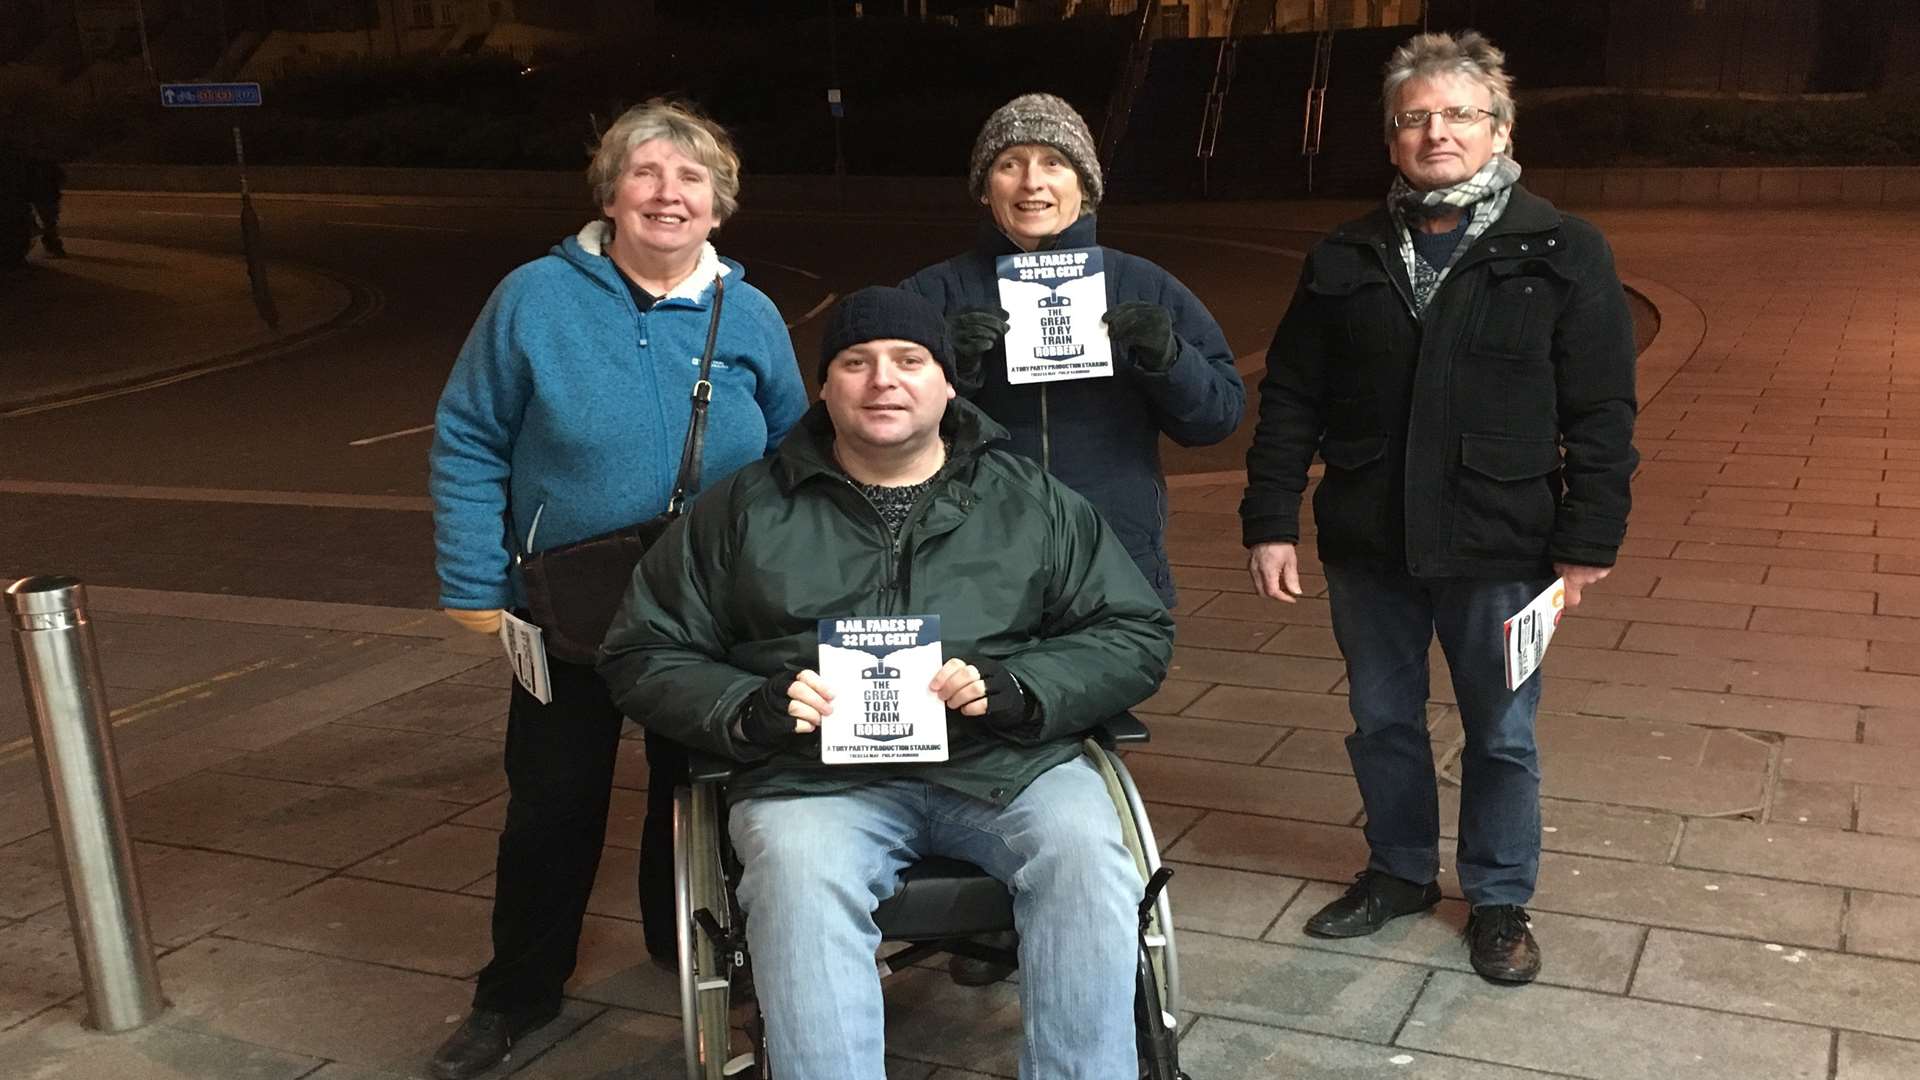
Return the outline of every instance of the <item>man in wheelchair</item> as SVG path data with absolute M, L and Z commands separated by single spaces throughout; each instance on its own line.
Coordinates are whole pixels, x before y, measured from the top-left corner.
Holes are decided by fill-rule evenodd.
M 742 763 L 729 783 L 729 833 L 742 870 L 738 889 L 774 1073 L 780 1080 L 884 1080 L 884 1025 L 874 912 L 914 861 L 939 854 L 972 862 L 1008 885 L 1020 939 L 1023 1078 L 1110 1080 L 1138 1075 L 1133 1017 L 1142 881 L 1102 776 L 1081 752 L 1086 732 L 1152 694 L 1170 661 L 1173 622 L 1120 543 L 1087 502 L 1029 460 L 991 446 L 1005 431 L 956 393 L 952 356 L 942 316 L 927 300 L 893 288 L 856 291 L 828 314 L 822 348 L 821 399 L 771 458 L 744 468 L 703 495 L 643 561 L 603 651 L 601 671 L 628 715 L 687 746 Z M 823 764 L 819 727 L 858 709 L 859 695 L 818 675 L 819 619 L 937 614 L 944 662 L 926 685 L 946 708 L 945 760 Z

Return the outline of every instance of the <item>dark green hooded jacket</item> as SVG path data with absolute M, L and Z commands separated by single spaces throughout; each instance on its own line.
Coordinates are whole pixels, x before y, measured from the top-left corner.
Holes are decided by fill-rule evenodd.
M 874 506 L 831 460 L 831 420 L 817 403 L 771 457 L 747 466 L 701 496 L 644 558 L 603 648 L 599 667 L 621 709 L 647 727 L 692 748 L 750 764 L 731 784 L 731 798 L 829 792 L 885 777 L 913 775 L 1004 806 L 1042 772 L 1075 756 L 1083 732 L 1151 695 L 1167 669 L 1174 632 L 1171 618 L 1122 546 L 1089 503 L 1029 460 L 988 446 L 1006 433 L 969 402 L 950 402 L 941 429 L 950 442 L 948 460 L 895 541 Z M 948 711 L 950 761 L 936 764 L 821 765 L 816 737 L 774 755 L 732 739 L 731 723 L 745 698 L 771 674 L 816 666 L 819 618 L 939 614 L 945 657 L 1000 659 L 1038 708 L 1030 726 L 1010 736 L 990 732 L 973 719 Z

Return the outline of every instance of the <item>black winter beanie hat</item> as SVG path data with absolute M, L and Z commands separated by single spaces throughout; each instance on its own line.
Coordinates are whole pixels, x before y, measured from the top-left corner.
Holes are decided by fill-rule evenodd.
M 875 340 L 889 339 L 909 341 L 926 347 L 943 370 L 950 384 L 959 385 L 944 316 L 931 302 L 914 293 L 894 287 L 870 286 L 847 295 L 826 316 L 817 375 L 819 381 L 824 382 L 831 360 L 846 348 Z

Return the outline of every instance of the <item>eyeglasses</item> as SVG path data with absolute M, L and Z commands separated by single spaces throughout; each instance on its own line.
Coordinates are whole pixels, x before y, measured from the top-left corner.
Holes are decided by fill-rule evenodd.
M 1390 118 L 1393 127 L 1398 130 L 1425 129 L 1433 115 L 1440 115 L 1451 127 L 1462 127 L 1476 122 L 1482 117 L 1492 117 L 1497 115 L 1490 110 L 1464 105 L 1456 105 L 1437 110 L 1411 109 L 1392 114 Z

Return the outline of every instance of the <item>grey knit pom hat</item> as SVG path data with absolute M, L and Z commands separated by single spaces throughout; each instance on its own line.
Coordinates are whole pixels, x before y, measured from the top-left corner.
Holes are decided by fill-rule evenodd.
M 1079 176 L 1085 210 L 1095 210 L 1105 192 L 1096 144 L 1084 119 L 1068 102 L 1051 94 L 1033 93 L 1019 96 L 996 110 L 985 122 L 972 149 L 969 170 L 969 190 L 976 200 L 985 197 L 986 175 L 995 158 L 1008 147 L 1025 144 L 1049 145 L 1064 154 Z

